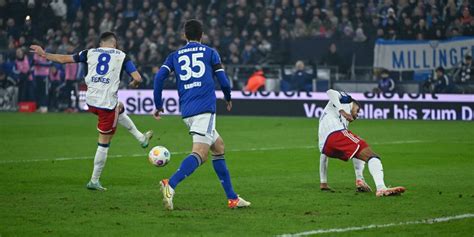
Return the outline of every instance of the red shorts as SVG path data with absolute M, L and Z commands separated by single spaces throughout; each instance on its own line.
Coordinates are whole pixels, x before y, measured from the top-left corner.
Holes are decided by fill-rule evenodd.
M 102 134 L 104 134 L 111 135 L 115 133 L 119 112 L 118 106 L 114 109 L 112 110 L 102 109 L 91 106 L 89 106 L 89 112 L 90 112 L 97 115 L 98 117 L 98 121 L 97 130 Z
M 327 139 L 323 148 L 323 153 L 329 157 L 338 158 L 345 161 L 358 156 L 359 152 L 368 147 L 368 144 L 362 139 L 348 130 L 340 130 L 342 131 L 337 131 L 330 134 Z

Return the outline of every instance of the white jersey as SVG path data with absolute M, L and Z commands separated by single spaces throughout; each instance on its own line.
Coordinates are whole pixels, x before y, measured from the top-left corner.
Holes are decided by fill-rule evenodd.
M 87 63 L 88 71 L 85 80 L 87 85 L 86 102 L 89 106 L 104 109 L 113 109 L 117 106 L 118 100 L 117 94 L 122 70 L 125 69 L 125 65 L 129 60 L 126 54 L 120 50 L 112 48 L 100 47 L 102 48 L 95 48 L 84 50 L 73 56 L 75 61 Z
M 343 93 L 333 90 L 328 90 L 327 94 L 328 94 L 330 100 L 324 109 L 319 121 L 319 129 L 318 133 L 319 141 L 319 148 L 321 152 L 326 141 L 328 136 L 332 133 L 336 131 L 343 130 L 348 128 L 349 122 L 345 118 L 340 115 L 339 110 L 342 109 L 346 112 L 350 114 L 351 113 L 352 105 L 348 100 L 349 96 L 347 94 Z

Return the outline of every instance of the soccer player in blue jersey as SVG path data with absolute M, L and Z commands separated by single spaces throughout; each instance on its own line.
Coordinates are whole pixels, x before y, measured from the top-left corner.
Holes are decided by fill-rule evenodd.
M 202 22 L 196 20 L 188 20 L 184 27 L 187 44 L 169 55 L 154 78 L 154 100 L 156 109 L 154 116 L 158 121 L 163 110 L 162 97 L 163 81 L 168 78 L 169 74 L 174 71 L 180 100 L 180 104 L 183 120 L 188 127 L 193 139 L 192 153 L 185 158 L 178 169 L 169 180 L 165 179 L 160 182 L 161 190 L 163 194 L 163 201 L 166 209 L 173 210 L 173 198 L 177 185 L 196 170 L 202 164 L 208 159 L 209 150 L 211 150 L 213 159 L 212 161 L 214 169 L 226 193 L 229 208 L 248 207 L 251 203 L 238 196 L 234 191 L 224 157 L 224 142 L 215 128 L 216 114 L 216 102 L 214 77 L 216 77 L 224 94 L 228 112 L 232 108 L 230 84 L 225 73 L 218 53 L 213 49 L 200 43 L 203 32 Z

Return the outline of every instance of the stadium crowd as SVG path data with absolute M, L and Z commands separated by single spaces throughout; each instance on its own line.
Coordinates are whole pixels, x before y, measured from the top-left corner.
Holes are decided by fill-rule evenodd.
M 167 54 L 179 47 L 183 42 L 181 29 L 184 21 L 191 18 L 202 19 L 206 27 L 206 34 L 203 41 L 220 51 L 223 62 L 227 64 L 252 64 L 273 63 L 290 64 L 287 57 L 281 55 L 289 40 L 303 38 L 345 39 L 357 42 L 373 41 L 378 38 L 391 39 L 444 39 L 457 36 L 474 36 L 474 5 L 468 0 L 360 0 L 355 1 L 341 0 L 225 0 L 170 0 L 166 1 L 152 0 L 99 0 L 95 1 L 77 0 L 52 0 L 48 1 L 28 0 L 0 0 L 0 31 L 1 69 L 6 75 L 16 78 L 31 78 L 37 76 L 33 72 L 39 72 L 41 78 L 48 77 L 50 71 L 47 67 L 55 67 L 60 70 L 62 77 L 69 77 L 71 81 L 80 78 L 80 68 L 67 70 L 47 62 L 40 62 L 28 56 L 29 62 L 22 61 L 29 44 L 36 43 L 43 45 L 48 52 L 63 53 L 72 53 L 80 49 L 95 47 L 101 32 L 110 31 L 116 32 L 120 38 L 120 48 L 129 54 L 139 67 L 150 67 L 159 65 Z M 27 66 L 34 70 L 25 70 Z M 16 50 L 21 49 L 23 54 Z

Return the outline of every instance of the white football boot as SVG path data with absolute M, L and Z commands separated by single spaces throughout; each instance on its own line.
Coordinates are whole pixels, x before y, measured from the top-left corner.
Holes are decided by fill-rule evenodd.
M 165 209 L 169 210 L 173 210 L 173 203 L 174 189 L 169 185 L 169 181 L 168 179 L 164 179 L 160 181 L 160 189 L 163 195 L 163 202 Z

